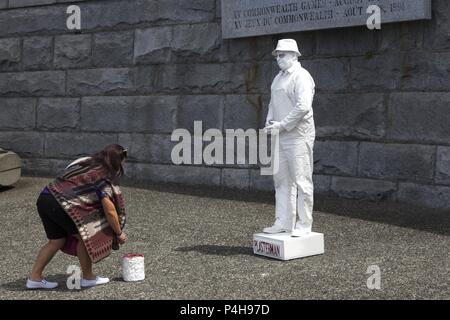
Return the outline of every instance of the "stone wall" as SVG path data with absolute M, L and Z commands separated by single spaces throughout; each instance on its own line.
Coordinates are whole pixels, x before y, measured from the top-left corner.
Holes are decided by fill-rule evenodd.
M 195 185 L 221 186 L 249 190 L 273 190 L 271 178 L 259 175 L 257 167 L 245 165 L 233 166 L 176 166 L 171 163 L 170 154 L 173 144 L 169 137 L 175 128 L 192 128 L 194 120 L 203 120 L 203 128 L 257 128 L 262 126 L 267 110 L 271 82 L 278 69 L 270 54 L 279 38 L 288 36 L 297 40 L 303 55 L 301 62 L 316 79 L 317 91 L 314 108 L 317 131 L 315 178 L 316 192 L 336 194 L 343 197 L 406 202 L 437 208 L 450 208 L 450 1 L 433 0 L 433 20 L 386 24 L 378 32 L 359 27 L 227 40 L 221 39 L 220 0 L 131 0 L 77 1 L 55 0 L 0 0 L 0 147 L 14 150 L 24 157 L 25 174 L 52 175 L 75 157 L 91 153 L 108 143 L 119 143 L 129 148 L 131 157 L 127 167 L 128 180 L 137 181 L 172 182 Z M 81 33 L 66 29 L 67 6 L 73 3 L 81 7 Z

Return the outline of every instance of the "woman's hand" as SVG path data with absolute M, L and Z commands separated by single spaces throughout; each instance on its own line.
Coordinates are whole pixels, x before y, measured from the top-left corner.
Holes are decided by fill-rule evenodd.
M 123 232 L 118 236 L 117 237 L 118 241 L 120 245 L 124 244 L 126 242 L 127 238 L 125 233 Z

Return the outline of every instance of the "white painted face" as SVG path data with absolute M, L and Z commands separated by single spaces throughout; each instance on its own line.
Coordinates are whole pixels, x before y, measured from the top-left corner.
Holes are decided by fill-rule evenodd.
M 289 69 L 297 60 L 297 56 L 294 52 L 286 51 L 277 51 L 276 53 L 276 57 L 277 63 L 281 70 L 285 71 Z

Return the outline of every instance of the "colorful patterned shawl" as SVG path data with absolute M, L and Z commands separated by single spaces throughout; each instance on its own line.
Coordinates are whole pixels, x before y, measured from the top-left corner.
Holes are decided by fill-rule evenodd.
M 117 239 L 107 221 L 100 200 L 98 196 L 98 192 L 105 192 L 111 199 L 115 205 L 119 218 L 119 223 L 123 229 L 125 225 L 125 208 L 122 194 L 119 187 L 113 183 L 114 177 L 110 175 L 105 167 L 101 165 L 84 166 L 80 165 L 70 166 L 64 171 L 52 182 L 48 186 L 49 190 L 61 206 L 71 218 L 74 222 L 85 245 L 88 253 L 93 263 L 98 262 L 109 255 L 112 249 L 118 249 Z

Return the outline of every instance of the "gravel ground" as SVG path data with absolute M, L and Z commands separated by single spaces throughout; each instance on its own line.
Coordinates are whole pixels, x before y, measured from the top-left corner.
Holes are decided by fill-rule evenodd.
M 450 245 L 450 212 L 383 203 L 364 202 L 316 196 L 313 231 L 325 233 L 325 254 L 291 261 L 280 261 L 253 255 L 251 246 L 252 234 L 273 223 L 274 209 L 273 194 L 251 194 L 200 188 L 192 191 L 176 186 L 123 187 L 127 207 L 128 223 L 125 230 L 129 238 L 128 242 L 112 255 L 95 265 L 95 271 L 100 275 L 111 277 L 112 283 L 84 290 L 69 290 L 66 285 L 68 266 L 77 264 L 77 258 L 58 253 L 46 269 L 47 279 L 59 281 L 61 287 L 51 291 L 31 291 L 25 289 L 25 281 L 38 250 L 47 240 L 35 207 L 38 192 L 51 180 L 47 178 L 24 177 L 13 187 L 0 190 L 0 203 L 2 239 L 0 246 L 1 257 L 0 264 L 0 299 L 162 299 L 166 300 L 183 299 L 367 299 L 450 299 L 449 281 L 450 277 L 449 249 Z M 124 282 L 121 278 L 121 255 L 132 252 L 145 254 L 146 280 L 138 282 Z M 381 272 L 381 289 L 369 290 L 366 284 L 369 276 L 366 272 L 370 265 L 377 265 Z

